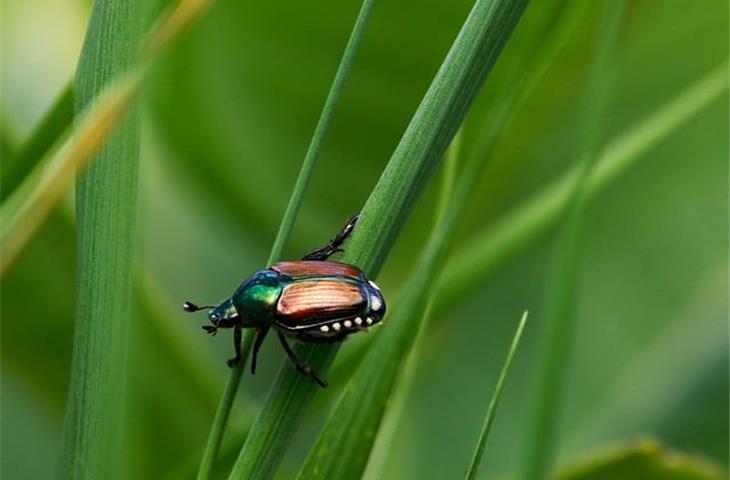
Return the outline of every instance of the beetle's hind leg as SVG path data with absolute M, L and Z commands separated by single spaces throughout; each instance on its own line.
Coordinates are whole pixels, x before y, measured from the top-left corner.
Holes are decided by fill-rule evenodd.
M 337 235 L 325 246 L 317 249 L 304 256 L 302 260 L 313 260 L 320 261 L 325 260 L 334 253 L 343 251 L 340 247 L 342 244 L 352 232 L 361 214 L 358 213 L 350 218 L 347 223 Z
M 298 372 L 303 375 L 311 377 L 320 387 L 325 388 L 327 387 L 327 382 L 319 377 L 309 364 L 304 363 L 299 359 L 294 351 L 293 351 L 282 333 L 277 331 L 278 337 L 287 355 L 296 368 Z

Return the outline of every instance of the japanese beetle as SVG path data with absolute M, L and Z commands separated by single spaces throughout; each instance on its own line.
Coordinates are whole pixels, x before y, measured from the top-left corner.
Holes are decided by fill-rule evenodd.
M 183 309 L 188 312 L 194 312 L 208 308 L 208 317 L 211 324 L 201 327 L 210 334 L 215 335 L 219 329 L 233 328 L 235 356 L 227 361 L 231 367 L 241 360 L 241 329 L 252 328 L 258 330 L 254 341 L 251 363 L 251 374 L 255 373 L 257 356 L 259 349 L 270 328 L 273 327 L 290 361 L 301 374 L 309 376 L 323 388 L 326 384 L 309 365 L 300 360 L 287 342 L 287 335 L 303 342 L 316 343 L 341 341 L 349 335 L 358 331 L 365 330 L 381 321 L 386 311 L 385 301 L 378 287 L 356 266 L 329 260 L 332 254 L 343 251 L 340 247 L 353 230 L 360 214 L 352 217 L 334 239 L 324 246 L 309 253 L 300 261 L 279 262 L 255 273 L 243 282 L 230 297 L 216 306 L 198 306 L 191 302 L 184 302 Z

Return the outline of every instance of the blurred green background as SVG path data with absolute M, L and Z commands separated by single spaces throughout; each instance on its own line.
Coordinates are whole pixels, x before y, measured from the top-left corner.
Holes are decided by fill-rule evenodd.
M 138 272 L 131 336 L 125 459 L 132 478 L 193 478 L 223 384 L 232 341 L 225 335 L 210 339 L 199 330 L 200 318 L 185 316 L 178 307 L 183 300 L 215 301 L 228 296 L 239 282 L 264 263 L 359 4 L 355 1 L 245 2 L 219 0 L 157 66 L 146 93 L 140 181 Z M 578 323 L 562 418 L 561 464 L 651 435 L 666 445 L 728 467 L 728 99 L 726 93 L 654 147 L 590 205 L 580 281 Z M 547 236 L 525 254 L 460 297 L 425 334 L 404 409 L 397 420 L 393 449 L 377 470 L 389 478 L 445 479 L 463 475 L 506 349 L 521 311 L 529 308 L 531 317 L 484 458 L 486 476 L 514 473 L 527 431 L 536 347 L 542 342 L 540 319 L 552 242 Z M 294 259 L 326 240 L 364 203 L 470 8 L 469 0 L 378 1 L 286 253 Z M 2 478 L 50 478 L 57 460 L 67 392 L 75 294 L 75 237 L 70 192 L 65 206 L 57 210 L 2 281 Z M 578 103 L 599 18 L 589 4 L 587 13 L 499 142 L 463 222 L 455 249 L 520 201 L 558 177 L 575 159 Z M 655 111 L 728 58 L 728 6 L 726 1 L 639 0 L 630 2 L 619 45 L 618 83 L 602 137 L 606 143 Z M 91 5 L 82 0 L 3 0 L 2 10 L 2 141 L 8 152 L 18 147 L 74 72 Z M 554 16 L 560 2 L 534 0 L 470 114 L 464 137 L 468 149 L 481 114 L 524 66 L 526 46 L 541 34 L 537 26 Z M 377 282 L 391 299 L 398 296 L 432 224 L 437 181 L 432 183 L 405 227 Z M 224 451 L 224 463 L 231 460 L 284 355 L 274 341 L 265 343 L 257 377 L 245 376 Z M 351 366 L 335 367 L 333 387 L 318 395 L 278 474 L 289 479 L 297 470 Z

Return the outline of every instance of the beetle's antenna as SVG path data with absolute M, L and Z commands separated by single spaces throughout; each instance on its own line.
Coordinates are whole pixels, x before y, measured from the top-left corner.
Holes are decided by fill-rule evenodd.
M 215 308 L 214 306 L 199 306 L 191 302 L 187 301 L 183 303 L 183 310 L 190 313 L 195 312 L 201 310 Z

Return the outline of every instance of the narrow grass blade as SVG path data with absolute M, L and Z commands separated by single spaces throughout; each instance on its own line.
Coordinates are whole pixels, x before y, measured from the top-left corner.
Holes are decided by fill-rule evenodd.
M 527 446 L 521 466 L 520 478 L 527 480 L 547 478 L 559 443 L 558 422 L 566 373 L 572 342 L 572 335 L 576 322 L 574 308 L 583 215 L 587 204 L 587 183 L 593 167 L 604 115 L 609 102 L 609 92 L 612 88 L 612 56 L 617 40 L 624 8 L 624 0 L 612 0 L 605 3 L 604 22 L 597 38 L 593 63 L 590 74 L 585 86 L 583 102 L 579 123 L 581 145 L 578 154 L 578 172 L 568 200 L 570 207 L 554 253 L 554 268 L 548 280 L 545 324 L 545 340 L 537 371 L 538 392 L 535 398 L 535 415 L 527 440 Z
M 85 111 L 80 115 L 84 120 L 76 122 L 77 126 L 65 146 L 62 141 L 71 119 L 67 106 L 68 97 L 73 97 L 74 89 L 70 87 L 63 92 L 44 120 L 32 134 L 28 144 L 20 150 L 25 153 L 14 168 L 25 173 L 24 178 L 16 178 L 22 183 L 15 188 L 12 195 L 3 202 L 0 241 L 3 251 L 0 261 L 0 276 L 5 272 L 20 251 L 46 219 L 48 214 L 71 186 L 74 173 L 84 167 L 92 154 L 103 145 L 138 93 L 151 64 L 163 47 L 181 36 L 190 23 L 200 15 L 210 0 L 181 0 L 169 15 L 163 17 L 150 33 L 144 58 L 131 62 L 123 69 L 115 70 L 113 78 L 108 78 L 94 105 L 84 105 Z M 42 155 L 50 155 L 48 159 L 42 159 Z M 135 45 L 141 42 L 136 38 Z
M 438 312 L 445 309 L 467 295 L 500 268 L 526 251 L 548 232 L 556 223 L 568 206 L 571 189 L 578 174 L 578 167 L 573 167 L 562 177 L 531 196 L 495 222 L 479 232 L 456 253 L 438 282 L 437 295 L 435 307 Z M 639 123 L 631 127 L 608 143 L 596 160 L 596 164 L 587 180 L 586 193 L 589 199 L 596 197 L 617 180 L 638 162 L 646 158 L 645 154 L 718 99 L 727 91 L 727 63 L 715 68 Z
M 0 275 L 4 274 L 25 245 L 43 223 L 53 208 L 72 185 L 76 172 L 81 170 L 104 142 L 127 111 L 135 97 L 141 83 L 141 76 L 135 71 L 115 84 L 99 98 L 83 117 L 68 144 L 63 147 L 46 162 L 41 163 L 1 206 L 1 215 L 3 220 L 0 232 L 0 243 L 3 253 L 0 263 Z
M 346 79 L 350 71 L 374 5 L 375 0 L 364 0 L 360 10 L 331 86 L 311 140 L 268 259 L 266 265 L 271 265 L 281 257 L 284 247 L 293 227 L 323 142 L 336 106 L 339 101 Z M 229 377 L 206 444 L 197 476 L 198 480 L 205 480 L 209 478 L 220 449 L 226 424 L 256 332 L 248 332 L 243 340 L 242 356 L 243 360 L 233 368 Z
M 343 257 L 344 261 L 358 265 L 371 277 L 375 277 L 406 218 L 460 125 L 468 109 L 527 4 L 527 0 L 479 0 L 475 4 L 459 34 L 365 206 L 358 226 Z M 271 478 L 300 419 L 316 388 L 309 379 L 298 375 L 289 365 L 285 365 L 280 371 L 264 406 L 252 428 L 231 473 L 231 479 Z M 299 356 L 321 372 L 325 371 L 336 353 L 337 346 L 298 345 L 296 349 Z
M 139 110 L 128 108 L 137 88 L 129 88 L 125 103 L 120 101 L 111 122 L 104 122 L 107 128 L 119 121 L 118 127 L 95 157 L 92 165 L 79 178 L 77 186 L 77 235 L 78 239 L 77 298 L 71 378 L 65 424 L 62 457 L 62 475 L 66 478 L 120 478 L 122 465 L 119 452 L 124 404 L 128 329 L 131 298 L 131 276 L 135 238 L 136 201 L 140 132 Z M 140 32 L 141 10 L 135 0 L 123 1 L 108 0 L 95 3 L 77 71 L 75 108 L 80 113 L 100 95 L 111 81 L 124 73 L 134 62 Z M 106 135 L 92 135 L 89 140 L 93 143 Z M 88 158 L 90 152 L 77 158 Z
M 503 386 L 510 368 L 513 358 L 519 344 L 524 327 L 529 313 L 525 311 L 519 323 L 502 368 L 499 375 L 495 390 L 488 407 L 483 426 L 477 445 L 465 478 L 468 480 L 475 480 L 485 448 L 487 439 L 489 435 L 499 402 Z
M 293 227 L 294 221 L 301 205 L 307 187 L 318 158 L 322 143 L 328 129 L 332 116 L 341 96 L 344 84 L 350 71 L 358 48 L 361 42 L 374 5 L 376 0 L 364 0 L 347 44 L 316 126 L 288 204 L 269 259 L 269 265 L 280 258 L 284 247 Z
M 46 153 L 67 128 L 73 117 L 73 90 L 70 83 L 63 90 L 38 125 L 16 153 L 3 161 L 3 173 L 0 177 L 0 201 L 4 201 L 22 182 L 42 159 Z

